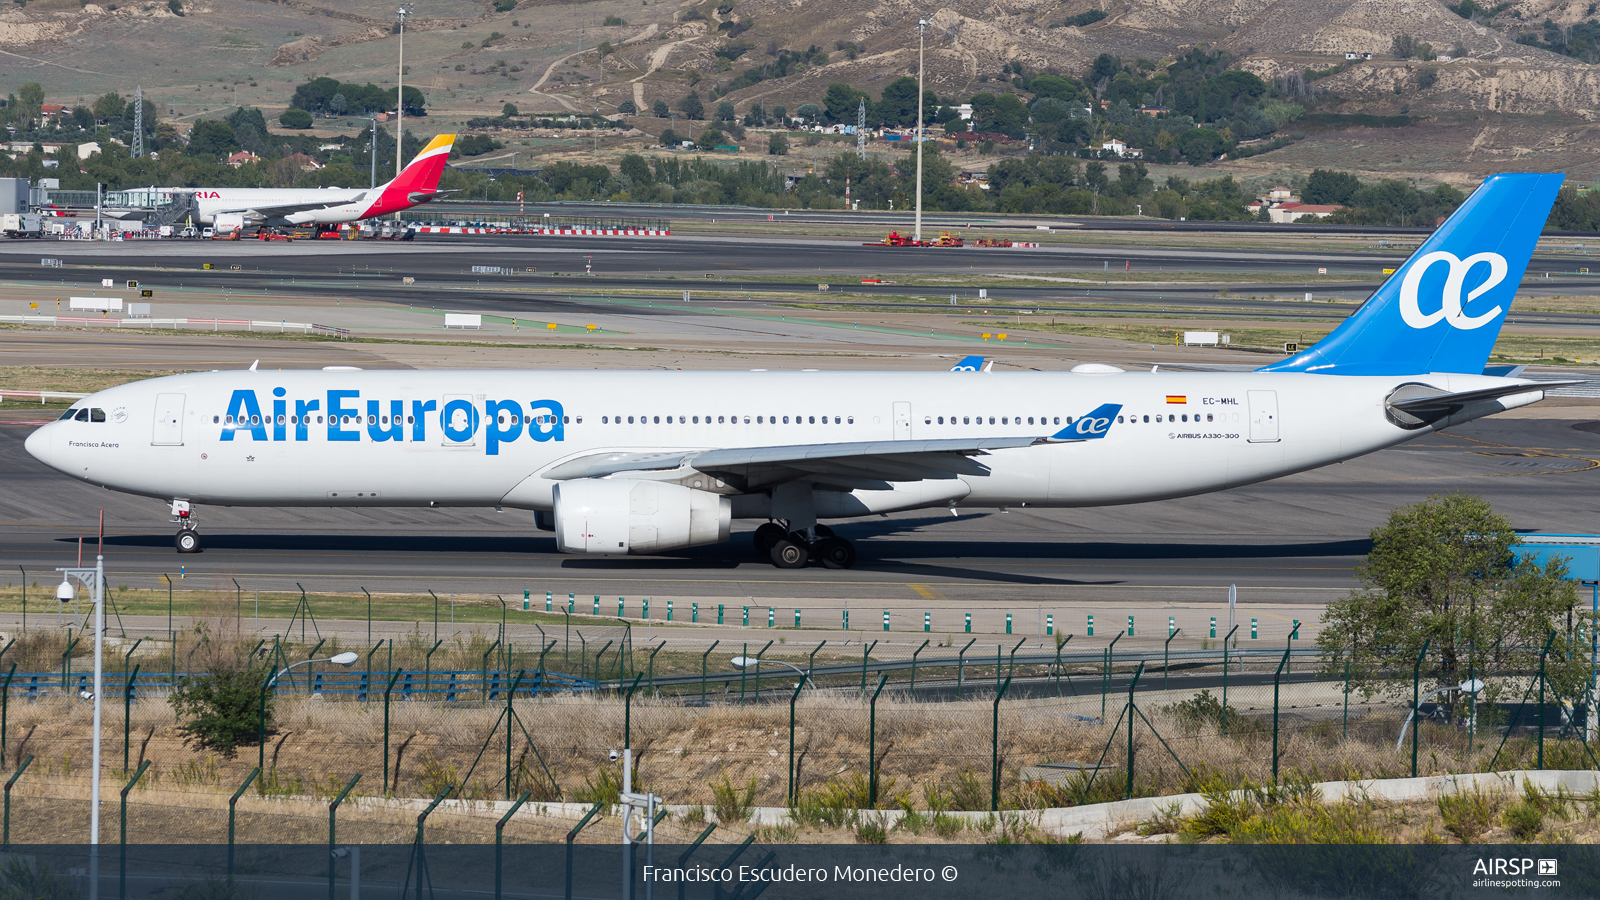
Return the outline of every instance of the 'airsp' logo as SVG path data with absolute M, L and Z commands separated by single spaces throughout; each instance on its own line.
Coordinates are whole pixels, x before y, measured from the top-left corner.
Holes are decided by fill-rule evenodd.
M 1496 253 L 1486 252 L 1471 255 L 1464 260 L 1447 251 L 1436 251 L 1419 258 L 1407 271 L 1400 288 L 1400 310 L 1403 321 L 1413 329 L 1427 329 L 1442 319 L 1452 327 L 1463 330 L 1472 330 L 1486 325 L 1502 313 L 1503 308 L 1499 305 L 1475 317 L 1468 317 L 1463 310 L 1463 304 L 1473 300 L 1502 282 L 1508 273 L 1508 265 L 1504 257 Z M 1417 292 L 1424 275 L 1434 264 L 1440 262 L 1448 263 L 1449 271 L 1440 298 L 1440 309 L 1431 313 L 1422 313 Z M 1479 263 L 1487 263 L 1490 268 L 1487 278 L 1463 298 L 1464 281 L 1470 270 Z

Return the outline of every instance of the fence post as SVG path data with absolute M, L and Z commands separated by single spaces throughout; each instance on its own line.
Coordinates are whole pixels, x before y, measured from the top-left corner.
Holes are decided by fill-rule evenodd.
M 403 670 L 396 668 L 387 685 L 384 694 L 383 747 L 383 781 L 380 787 L 380 796 L 386 795 L 389 790 L 389 753 L 390 721 L 390 706 L 392 691 Z
M 1540 771 L 1544 770 L 1545 692 L 1546 662 L 1548 653 L 1555 637 L 1556 632 L 1552 631 L 1549 638 L 1540 655 L 1539 682 L 1539 700 L 1536 713 L 1537 723 L 1537 766 Z M 1414 728 L 1413 753 L 1413 777 L 1415 777 L 1416 761 L 1417 754 L 1415 732 Z
M 876 646 L 877 640 L 868 645 L 864 645 L 863 652 L 862 674 L 861 681 L 861 690 L 864 694 L 866 686 L 866 678 L 868 662 L 868 658 L 871 651 Z
M 720 639 L 715 641 L 702 655 L 702 664 L 701 695 L 702 706 L 706 705 L 707 660 L 709 655 L 715 648 L 720 643 Z
M 964 696 L 964 654 L 975 642 L 977 638 L 973 638 L 964 646 L 958 654 L 958 699 Z
M 1347 657 L 1344 678 L 1344 695 L 1343 712 L 1342 739 L 1348 739 L 1348 722 L 1349 704 L 1351 659 Z M 1469 729 L 1469 756 L 1470 754 L 1471 733 Z
M 9 689 L 16 670 L 17 664 L 13 662 L 6 676 L 3 688 L 0 688 L 0 768 L 6 764 L 7 727 L 9 696 Z
M 1125 799 L 1131 799 L 1134 779 L 1135 753 L 1134 742 L 1134 721 L 1136 713 L 1134 694 L 1136 686 L 1142 675 L 1145 666 L 1141 661 L 1130 682 L 1128 697 L 1127 717 L 1128 721 L 1127 756 L 1127 774 Z
M 495 900 L 501 900 L 502 894 L 502 855 L 503 833 L 505 827 L 513 816 L 526 802 L 531 796 L 531 792 L 525 792 L 496 823 L 495 874 Z
M 9 849 L 10 844 L 9 837 L 9 826 L 12 789 L 34 759 L 34 755 L 30 754 L 22 761 L 15 773 L 4 784 L 4 811 L 3 842 L 4 848 Z
M 138 781 L 149 767 L 152 761 L 146 759 L 121 791 L 120 796 L 119 845 L 119 898 L 126 898 L 126 825 L 127 797 Z
M 258 769 L 264 770 L 265 726 L 265 716 L 266 696 L 279 670 L 275 663 L 270 670 L 268 678 L 264 681 L 260 691 L 259 702 L 258 737 Z M 174 681 L 173 688 L 177 687 Z
M 512 703 L 517 689 L 527 672 L 523 670 L 518 672 L 516 678 L 510 681 L 510 687 L 507 693 L 505 717 L 507 734 L 505 756 L 505 788 L 506 800 L 510 799 L 512 790 L 511 771 L 511 759 L 513 738 L 512 725 L 515 714 Z
M 918 656 L 926 647 L 932 639 L 926 639 L 913 654 L 910 678 L 909 690 L 914 696 L 916 672 L 917 668 Z
M 1279 701 L 1281 677 L 1284 667 L 1288 663 L 1290 651 L 1286 648 L 1284 655 L 1274 674 L 1273 736 L 1272 763 L 1274 784 L 1278 784 L 1279 778 L 1279 713 L 1280 705 Z
M 573 844 L 577 835 L 601 809 L 606 804 L 602 801 L 595 804 L 566 836 L 565 900 L 572 900 L 573 891 L 572 884 Z
M 998 712 L 1000 703 L 1009 688 L 1012 679 L 1009 674 L 996 694 L 993 704 L 992 739 L 991 741 L 992 759 L 991 796 L 991 812 L 998 811 L 1000 792 L 1000 765 L 998 755 Z
M 1225 737 L 1227 733 L 1228 711 L 1227 699 L 1229 663 L 1229 651 L 1231 642 L 1240 625 L 1235 624 L 1223 639 L 1224 648 L 1223 659 L 1222 700 L 1222 713 L 1221 732 Z
M 1419 735 L 1421 722 L 1419 717 L 1420 693 L 1420 668 L 1431 643 L 1431 639 L 1427 639 L 1418 655 L 1414 665 L 1414 688 L 1412 718 L 1413 723 L 1412 736 L 1412 778 L 1417 777 L 1418 763 Z M 1543 769 L 1542 746 L 1542 727 L 1541 730 L 1539 768 Z M 1541 654 L 1541 701 L 1542 699 L 1543 657 Z
M 789 726 L 788 797 L 788 801 L 791 807 L 797 804 L 795 780 L 795 743 L 796 721 L 796 704 L 798 697 L 806 682 L 806 678 L 802 677 L 791 696 Z
M 1123 634 L 1119 632 L 1104 651 L 1104 658 L 1102 684 L 1102 700 L 1101 721 L 1106 718 L 1106 697 L 1109 690 L 1109 684 L 1114 656 L 1114 646 Z
M 128 675 L 125 682 L 124 713 L 124 732 L 123 773 L 129 772 L 129 758 L 131 706 L 134 685 L 141 665 L 135 665 Z M 1 764 L 4 759 L 0 759 Z
M 623 747 L 627 749 L 632 747 L 631 740 L 631 702 L 634 692 L 638 689 L 640 682 L 644 678 L 644 673 L 639 673 L 625 693 L 625 725 Z
M 229 799 L 228 836 L 227 871 L 227 878 L 229 885 L 233 883 L 235 835 L 235 811 L 237 802 L 255 779 L 262 774 L 262 770 L 258 767 L 251 772 Z
M 361 777 L 359 773 L 352 777 L 346 786 L 329 804 L 328 861 L 328 892 L 329 900 L 335 900 L 335 868 L 333 855 L 336 844 L 336 812 L 338 807 L 355 786 Z
M 1163 691 L 1167 688 L 1170 671 L 1170 642 L 1174 638 L 1181 632 L 1181 628 L 1173 627 L 1172 622 L 1174 617 L 1169 617 L 1169 635 L 1164 644 L 1163 673 Z
M 688 859 L 717 827 L 717 823 L 711 822 L 678 858 L 678 868 L 683 869 Z M 685 900 L 686 888 L 686 879 L 678 879 L 678 900 Z
M 421 898 L 426 867 L 424 850 L 425 842 L 425 820 L 437 806 L 456 789 L 454 785 L 447 784 L 424 810 L 417 816 L 417 828 L 413 850 L 417 863 L 415 867 L 416 877 L 417 896 Z M 431 875 L 428 875 L 430 893 L 432 893 L 431 884 Z
M 877 762 L 875 752 L 875 713 L 877 700 L 887 682 L 887 673 L 880 673 L 880 681 L 870 701 L 869 740 L 869 808 L 876 808 L 877 784 Z

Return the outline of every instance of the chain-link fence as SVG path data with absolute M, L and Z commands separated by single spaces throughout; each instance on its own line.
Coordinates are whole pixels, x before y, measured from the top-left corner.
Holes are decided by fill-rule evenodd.
M 408 839 L 425 804 L 448 797 L 429 825 L 449 841 L 489 840 L 507 801 L 529 801 L 503 834 L 521 840 L 560 840 L 582 809 L 616 803 L 623 784 L 612 750 L 634 749 L 636 785 L 687 811 L 670 820 L 686 841 L 705 822 L 743 823 L 755 807 L 785 807 L 803 824 L 842 826 L 859 809 L 994 810 L 1046 808 L 1286 780 L 1340 780 L 1531 768 L 1596 768 L 1587 697 L 1566 695 L 1538 671 L 1496 676 L 1466 691 L 1426 666 L 1356 683 L 1308 649 L 1093 649 L 921 647 L 880 659 L 873 646 L 784 645 L 785 657 L 770 656 L 771 646 L 711 644 L 700 652 L 634 647 L 626 624 L 588 624 L 570 650 L 553 636 L 542 646 L 505 646 L 491 637 L 379 640 L 347 667 L 328 660 L 342 649 L 336 640 L 263 641 L 193 629 L 167 642 L 121 644 L 106 653 L 102 739 L 107 801 L 125 784 L 130 840 L 284 842 L 327 835 L 329 802 L 342 797 L 339 828 L 357 842 Z M 0 652 L 0 768 L 7 772 L 11 840 L 53 842 L 81 837 L 88 819 L 92 678 L 66 633 L 30 632 Z M 247 710 L 232 753 L 204 746 L 168 703 L 168 691 L 229 666 L 255 671 L 261 702 Z

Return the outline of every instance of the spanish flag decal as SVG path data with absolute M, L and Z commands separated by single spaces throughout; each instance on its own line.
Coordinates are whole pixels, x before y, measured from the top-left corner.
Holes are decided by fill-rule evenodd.
M 1187 400 L 1185 395 L 1166 395 L 1166 404 L 1186 404 Z

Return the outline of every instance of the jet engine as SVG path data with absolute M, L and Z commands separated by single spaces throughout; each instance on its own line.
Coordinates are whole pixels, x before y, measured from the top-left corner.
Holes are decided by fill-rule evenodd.
M 553 515 L 558 548 L 561 552 L 591 554 L 649 554 L 728 541 L 730 532 L 731 506 L 728 497 L 675 484 L 636 480 L 582 479 L 562 482 L 555 486 Z

